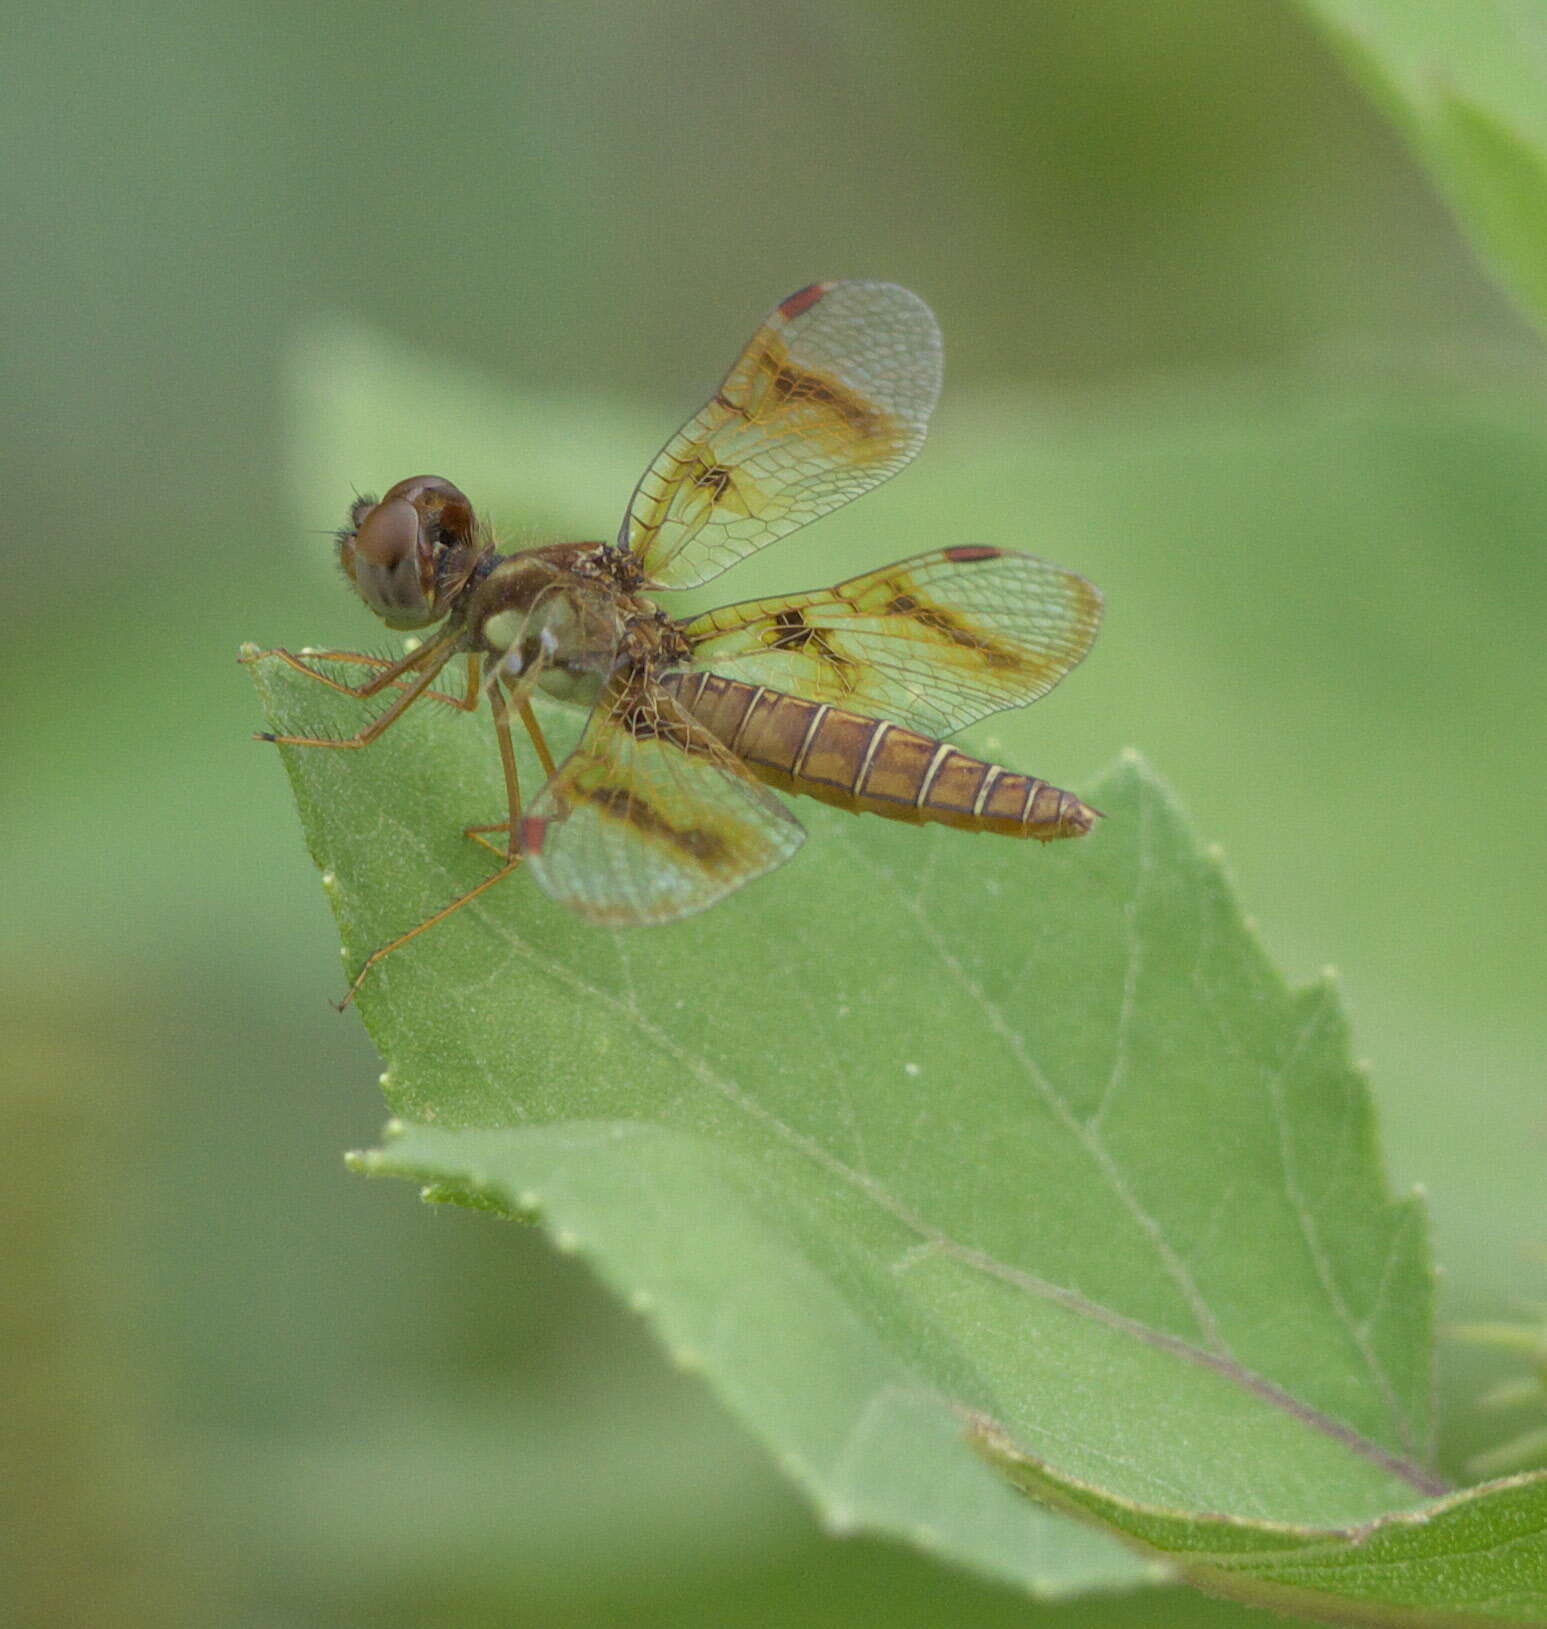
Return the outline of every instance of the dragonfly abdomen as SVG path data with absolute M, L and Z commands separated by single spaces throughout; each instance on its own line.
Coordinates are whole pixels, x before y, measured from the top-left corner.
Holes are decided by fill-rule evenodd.
M 706 672 L 668 675 L 662 681 L 687 711 L 718 738 L 761 781 L 783 791 L 811 796 L 839 807 L 916 824 L 936 822 L 962 829 L 1049 840 L 1088 832 L 1098 814 L 1073 795 L 1044 781 L 974 757 L 952 746 L 901 725 Z

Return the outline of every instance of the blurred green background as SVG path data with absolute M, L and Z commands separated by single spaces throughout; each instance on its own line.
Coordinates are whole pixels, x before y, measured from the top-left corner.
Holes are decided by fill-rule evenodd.
M 334 575 L 325 538 L 351 496 L 426 467 L 460 480 L 522 542 L 609 532 L 634 474 L 701 397 L 770 302 L 816 276 L 882 276 L 917 288 L 940 314 L 950 360 L 937 431 L 915 470 L 738 577 L 723 599 L 821 581 L 948 541 L 1017 544 L 1085 571 L 1107 591 L 1110 618 L 1093 659 L 1049 702 L 972 738 L 1073 787 L 1127 743 L 1144 748 L 1225 853 L 1271 950 L 1296 979 L 1339 965 L 1380 1104 L 1394 1181 L 1429 1188 L 1447 1317 L 1497 1317 L 1546 1290 L 1542 1065 L 1547 564 L 1547 377 L 1541 344 L 1487 279 L 1413 162 L 1291 6 L 1274 0 L 1051 0 L 1031 6 L 771 2 L 243 6 L 12 8 L 6 27 L 4 568 L 16 602 L 6 643 L 0 992 L 14 1205 L 5 1324 L 15 1621 L 44 1624 L 441 1625 L 1236 1624 L 1246 1614 L 1178 1592 L 1039 1608 L 878 1543 L 829 1541 L 698 1383 L 668 1371 L 643 1328 L 524 1230 L 418 1207 L 408 1189 L 347 1178 L 338 1155 L 378 1132 L 377 1061 L 356 1020 L 326 1005 L 342 989 L 335 937 L 276 761 L 247 738 L 258 717 L 236 644 L 381 642 Z M 423 454 L 388 468 L 332 467 L 308 371 L 362 331 L 374 349 L 446 368 L 449 400 L 382 401 L 383 419 L 424 421 Z M 1474 1405 L 1502 1360 L 1447 1342 L 1439 1360 L 1446 1470 L 1528 1422 Z M 566 426 L 564 482 L 538 467 L 544 422 Z M 478 446 L 452 445 L 477 390 L 492 406 Z

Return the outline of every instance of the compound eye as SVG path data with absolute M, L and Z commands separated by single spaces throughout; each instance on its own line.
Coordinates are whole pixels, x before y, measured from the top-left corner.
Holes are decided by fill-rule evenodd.
M 343 565 L 368 605 L 393 628 L 406 629 L 421 627 L 435 620 L 433 546 L 425 534 L 420 511 L 405 497 L 390 495 L 363 515 L 352 536 L 345 536 L 341 552 Z
M 438 544 L 449 546 L 470 543 L 476 529 L 471 503 L 461 490 L 446 478 L 431 475 L 412 477 L 399 482 L 384 495 L 383 504 L 396 499 L 408 500 L 421 515 L 430 537 Z

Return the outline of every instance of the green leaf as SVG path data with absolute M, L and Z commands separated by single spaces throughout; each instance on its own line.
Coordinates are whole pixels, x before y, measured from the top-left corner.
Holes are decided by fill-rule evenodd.
M 363 1166 L 412 1176 L 443 1197 L 535 1217 L 653 1320 L 671 1352 L 699 1369 L 839 1531 L 872 1529 L 1042 1594 L 1136 1581 L 1144 1563 L 1008 1493 L 1012 1481 L 1102 1522 L 1210 1586 L 1265 1603 L 1307 1586 L 1281 1553 L 1296 1545 L 1339 1584 L 1296 1609 L 1334 1616 L 1363 1590 L 1368 1621 L 1414 1621 L 1409 1607 L 1522 1622 L 1519 1560 L 1503 1549 L 1492 1592 L 1447 1570 L 1455 1522 L 1407 1517 L 1437 1487 L 1429 1477 L 1430 1284 L 1420 1207 L 1385 1192 L 1364 1083 L 1349 1063 L 1344 1020 L 1329 984 L 1289 992 L 1242 923 L 1221 873 L 1150 775 L 1130 761 L 1087 792 L 1109 815 L 1092 839 L 1042 849 L 800 808 L 813 837 L 792 864 L 698 919 L 617 934 L 572 919 L 516 877 L 388 957 L 363 988 L 360 1008 L 390 1064 L 383 1084 L 407 1128 Z M 310 844 L 328 879 L 351 965 L 483 874 L 459 827 L 497 814 L 498 782 L 486 720 L 418 709 L 365 753 L 286 750 Z M 256 668 L 275 729 L 346 732 L 360 708 L 271 660 Z M 1368 1525 L 1391 1516 L 1423 1564 L 1353 1578 L 1332 1557 L 1369 1557 Z M 1456 1504 L 1476 1521 L 1529 1516 L 1533 1483 Z
M 1547 321 L 1547 9 L 1533 0 L 1302 0 L 1375 100 L 1394 118 L 1500 276 L 1540 324 Z
M 1114 1499 L 1098 1488 L 1078 1488 L 1038 1463 L 989 1427 L 977 1437 L 980 1448 L 1032 1494 L 1071 1510 L 1083 1510 L 1175 1561 L 1182 1576 L 1219 1595 L 1326 1621 L 1381 1624 L 1541 1624 L 1547 1611 L 1547 1478 L 1521 1476 L 1453 1495 L 1419 1510 L 1402 1512 L 1350 1527 L 1321 1527 L 1244 1520 L 1224 1512 L 1200 1515 Z

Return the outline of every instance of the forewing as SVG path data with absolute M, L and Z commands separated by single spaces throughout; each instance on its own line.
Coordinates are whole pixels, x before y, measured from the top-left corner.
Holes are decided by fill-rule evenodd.
M 1103 601 L 1094 586 L 1073 572 L 1026 555 L 985 546 L 958 546 L 919 556 L 823 590 L 723 607 L 686 622 L 683 631 L 693 648 L 693 667 L 887 719 L 932 736 L 950 735 L 991 712 L 1032 702 L 1052 688 L 1088 651 L 1097 631 Z
M 932 312 L 916 295 L 894 284 L 860 281 L 814 283 L 776 306 L 705 407 L 669 441 L 643 476 L 630 503 L 618 540 L 640 560 L 649 584 L 682 589 L 706 581 L 748 554 L 847 502 L 896 473 L 919 448 L 941 383 L 941 338 Z
M 661 922 L 696 913 L 789 858 L 805 837 L 799 822 L 711 736 L 653 683 L 637 681 L 613 686 L 594 712 L 577 747 L 557 769 L 519 823 L 520 844 L 529 870 L 549 895 L 594 921 L 620 925 Z

